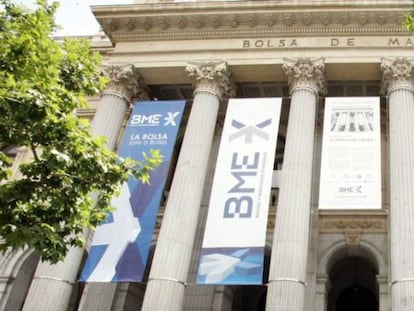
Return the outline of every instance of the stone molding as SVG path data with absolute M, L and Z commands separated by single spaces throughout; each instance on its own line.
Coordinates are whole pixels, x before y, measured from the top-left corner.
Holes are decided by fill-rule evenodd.
M 195 94 L 199 92 L 206 92 L 218 96 L 219 98 L 226 97 L 232 97 L 234 94 L 234 85 L 231 77 L 231 73 L 228 69 L 227 62 L 220 60 L 216 61 L 201 61 L 189 62 L 186 67 L 185 70 L 189 78 L 194 81 Z
M 394 91 L 398 89 L 406 89 L 410 91 L 410 92 L 414 92 L 413 75 L 413 62 L 406 58 L 400 58 L 390 59 L 383 58 L 381 65 L 381 70 L 383 74 L 381 85 L 381 93 L 388 96 Z
M 234 37 L 253 37 L 278 35 L 295 36 L 299 34 L 313 36 L 323 34 L 376 33 L 381 35 L 392 34 L 409 34 L 401 26 L 403 15 L 409 11 L 410 7 L 401 5 L 378 6 L 374 10 L 366 5 L 350 6 L 336 5 L 326 6 L 320 5 L 317 12 L 311 6 L 299 11 L 295 6 L 289 5 L 280 6 L 276 3 L 258 3 L 253 3 L 214 3 L 206 7 L 201 7 L 181 4 L 181 10 L 177 15 L 177 4 L 149 5 L 139 5 L 139 10 L 132 6 L 117 7 L 109 9 L 94 7 L 93 11 L 105 33 L 114 41 L 181 39 L 217 37 L 224 35 L 229 38 Z
M 300 58 L 295 60 L 285 59 L 285 62 L 282 66 L 283 69 L 288 78 L 289 89 L 291 94 L 298 89 L 309 89 L 313 91 L 316 95 L 321 94 L 323 95 L 327 93 L 327 89 L 324 59 L 319 59 L 313 60 L 309 58 Z
M 352 237 L 357 233 L 359 234 L 366 233 L 387 233 L 387 217 L 385 214 L 369 215 L 370 214 L 362 215 L 322 215 L 321 213 L 319 221 L 319 233 L 345 233 Z
M 123 97 L 128 103 L 132 103 L 134 100 L 138 99 L 142 100 L 149 99 L 148 92 L 149 94 L 149 88 L 145 84 L 142 77 L 135 66 L 131 65 L 111 65 L 103 68 L 103 74 L 108 77 L 110 81 L 107 86 L 103 93 L 104 94 L 114 94 Z

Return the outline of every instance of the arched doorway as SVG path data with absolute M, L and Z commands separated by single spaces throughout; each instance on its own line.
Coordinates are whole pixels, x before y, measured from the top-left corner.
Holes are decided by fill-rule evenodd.
M 369 260 L 361 256 L 350 255 L 334 262 L 329 271 L 329 277 L 331 284 L 331 288 L 328 297 L 328 311 L 378 311 L 379 307 L 378 298 L 378 287 L 376 277 L 378 270 L 376 266 Z

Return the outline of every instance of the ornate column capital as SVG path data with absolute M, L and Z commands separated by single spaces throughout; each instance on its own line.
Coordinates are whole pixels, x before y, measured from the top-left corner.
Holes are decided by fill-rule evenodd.
M 414 92 L 413 75 L 413 62 L 404 57 L 399 57 L 394 59 L 384 58 L 381 59 L 382 82 L 381 83 L 381 94 L 389 95 L 397 89 L 405 89 L 411 92 Z
M 185 69 L 186 72 L 189 77 L 194 80 L 195 91 L 194 92 L 195 94 L 199 92 L 206 92 L 218 96 L 219 98 L 226 97 L 230 97 L 234 95 L 234 87 L 233 82 L 231 78 L 231 73 L 228 69 L 227 62 L 223 61 L 196 61 L 188 63 Z
M 323 95 L 327 93 L 327 86 L 325 74 L 325 68 L 324 59 L 319 59 L 313 60 L 309 58 L 300 58 L 298 59 L 284 59 L 285 62 L 282 67 L 284 71 L 288 78 L 289 89 L 291 94 L 298 89 L 309 89 L 317 95 L 319 94 Z
M 140 99 L 142 100 L 149 99 L 148 93 L 149 89 L 145 84 L 142 77 L 134 65 L 111 65 L 103 68 L 103 74 L 109 78 L 110 80 L 104 92 L 104 93 L 110 93 L 115 94 L 124 98 L 128 103 L 132 103 L 136 99 Z

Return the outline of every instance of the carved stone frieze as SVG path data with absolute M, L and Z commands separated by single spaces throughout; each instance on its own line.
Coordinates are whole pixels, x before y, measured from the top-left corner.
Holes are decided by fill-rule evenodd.
M 231 78 L 231 73 L 228 69 L 227 63 L 224 61 L 199 61 L 195 62 L 189 62 L 185 70 L 188 76 L 194 81 L 195 89 L 195 93 L 202 91 L 212 93 L 220 97 L 227 97 L 232 96 L 234 91 L 234 87 L 233 82 Z
M 405 88 L 414 91 L 413 78 L 413 63 L 406 58 L 399 57 L 394 59 L 382 59 L 381 68 L 383 75 L 381 86 L 381 93 L 385 95 L 389 94 L 394 90 L 400 88 Z
M 290 10 L 286 8 L 282 10 L 276 8 L 268 9 L 251 7 L 247 10 L 243 10 L 243 4 L 238 4 L 242 7 L 233 10 L 219 9 L 182 10 L 180 15 L 168 14 L 168 6 L 163 7 L 162 11 L 151 9 L 151 14 L 139 11 L 129 11 L 124 8 L 121 15 L 110 12 L 100 11 L 95 14 L 104 31 L 115 41 L 130 40 L 162 39 L 167 38 L 192 38 L 221 36 L 222 34 L 216 30 L 226 31 L 228 37 L 275 35 L 296 35 L 300 33 L 314 35 L 332 33 L 344 34 L 355 33 L 401 34 L 406 32 L 401 26 L 402 17 L 406 12 L 401 8 L 389 10 L 384 7 L 374 11 L 363 6 L 354 10 L 345 9 L 341 10 L 329 8 L 321 8 L 320 12 Z
M 320 233 L 364 233 L 387 233 L 387 220 L 386 215 L 381 214 L 377 215 L 357 215 L 320 215 L 319 224 L 319 229 Z
M 103 74 L 107 76 L 110 80 L 104 92 L 111 93 L 117 93 L 124 97 L 129 103 L 136 99 L 148 99 L 149 88 L 145 85 L 142 77 L 135 66 L 131 65 L 119 66 L 121 65 L 111 65 L 103 68 Z
M 325 94 L 327 91 L 327 87 L 325 75 L 325 67 L 323 59 L 312 60 L 308 58 L 301 58 L 293 60 L 286 59 L 282 67 L 286 74 L 288 78 L 288 82 L 291 95 L 297 88 L 307 88 L 312 89 L 315 93 L 320 94 Z

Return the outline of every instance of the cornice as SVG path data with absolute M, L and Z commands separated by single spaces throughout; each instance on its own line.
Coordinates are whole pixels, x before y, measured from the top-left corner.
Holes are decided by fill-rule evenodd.
M 187 7 L 179 4 L 159 5 L 136 5 L 112 7 L 111 6 L 93 7 L 93 11 L 103 30 L 111 39 L 114 43 L 122 41 L 173 40 L 203 38 L 238 37 L 236 38 L 268 36 L 296 36 L 339 35 L 408 34 L 401 26 L 403 15 L 410 10 L 400 5 L 387 7 L 380 6 L 373 9 L 366 6 L 333 6 L 329 7 L 317 6 L 316 10 L 314 6 L 273 6 L 268 4 L 264 6 L 263 1 L 258 1 L 259 5 L 250 4 L 248 11 L 245 6 L 238 2 L 238 6 L 227 4 L 221 7 L 217 4 L 201 8 Z M 179 11 L 177 7 L 182 7 Z

